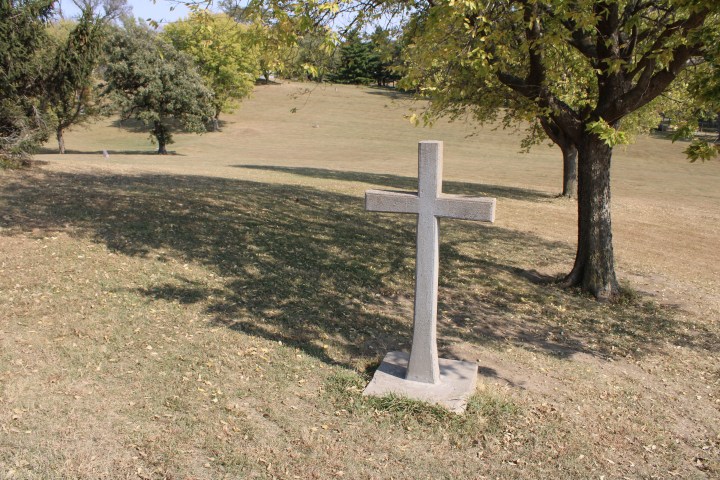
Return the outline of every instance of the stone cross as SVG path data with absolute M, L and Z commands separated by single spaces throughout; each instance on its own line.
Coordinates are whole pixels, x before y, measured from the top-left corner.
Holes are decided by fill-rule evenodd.
M 367 190 L 365 197 L 365 206 L 368 211 L 417 214 L 417 238 L 413 338 L 410 356 L 405 380 L 430 384 L 439 384 L 442 379 L 438 360 L 436 330 L 439 263 L 439 217 L 443 217 L 493 222 L 496 202 L 494 198 L 464 197 L 442 193 L 443 142 L 437 141 L 421 141 L 419 145 L 419 177 L 417 194 L 375 190 Z M 474 369 L 476 375 L 477 365 Z

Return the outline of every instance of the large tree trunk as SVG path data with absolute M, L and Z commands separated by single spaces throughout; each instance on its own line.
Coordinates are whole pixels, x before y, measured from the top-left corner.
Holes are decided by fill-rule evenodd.
M 574 144 L 568 142 L 564 145 L 560 145 L 563 155 L 563 188 L 561 196 L 569 198 L 577 198 L 578 166 L 578 151 Z
M 59 152 L 60 154 L 64 154 L 66 153 L 64 137 L 64 130 L 61 126 L 56 129 L 56 137 L 58 142 Z
M 160 121 L 155 121 L 154 124 L 153 134 L 158 142 L 158 149 L 157 153 L 163 155 L 167 154 L 167 147 L 168 133 L 166 127 Z
M 611 300 L 620 292 L 615 273 L 610 210 L 610 169 L 612 149 L 596 136 L 588 133 L 583 136 L 578 148 L 579 159 L 578 166 L 578 245 L 574 267 L 563 282 L 569 286 L 577 286 L 603 300 Z
M 165 155 L 168 153 L 166 146 L 166 142 L 164 140 L 160 139 L 158 139 L 158 154 Z

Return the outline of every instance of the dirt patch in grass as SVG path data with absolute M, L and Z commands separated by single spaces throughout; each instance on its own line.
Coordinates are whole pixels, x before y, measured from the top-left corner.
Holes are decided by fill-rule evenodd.
M 278 115 L 289 101 L 283 86 L 273 86 L 274 102 L 246 105 L 246 115 L 259 115 L 253 124 L 238 116 L 225 125 L 226 152 L 204 137 L 178 137 L 181 155 L 165 158 L 115 153 L 105 162 L 90 155 L 42 156 L 49 163 L 30 171 L 2 173 L 0 186 L 0 478 L 617 478 L 712 478 L 720 472 L 720 382 L 715 265 L 707 249 L 717 228 L 714 187 L 680 164 L 656 157 L 677 181 L 662 189 L 638 182 L 631 152 L 618 155 L 622 175 L 616 198 L 619 270 L 628 288 L 622 302 L 605 306 L 580 294 L 535 281 L 567 270 L 573 257 L 572 202 L 553 198 L 553 187 L 537 173 L 549 167 L 541 155 L 515 165 L 507 138 L 488 144 L 510 166 L 500 171 L 501 161 L 479 175 L 470 153 L 477 137 L 453 152 L 461 161 L 448 168 L 446 192 L 497 196 L 501 215 L 495 226 L 449 221 L 442 224 L 439 336 L 442 355 L 480 363 L 480 385 L 466 415 L 459 417 L 433 407 L 396 398 L 365 399 L 360 392 L 385 352 L 409 346 L 412 314 L 414 219 L 363 212 L 361 194 L 367 187 L 414 189 L 414 158 L 393 163 L 386 159 L 408 148 L 382 139 L 381 113 L 396 109 L 386 97 L 347 87 L 327 91 L 319 128 L 304 131 L 304 122 L 317 114 L 305 109 L 290 119 Z M 283 138 L 303 143 L 302 132 L 314 134 L 352 124 L 360 137 L 378 136 L 368 149 L 386 156 L 363 164 L 354 152 L 363 145 L 328 135 L 316 158 L 281 143 Z M 100 127 L 92 127 L 79 151 L 101 150 Z M 140 151 L 143 138 L 124 133 L 122 151 Z M 338 98 L 358 107 L 357 116 L 339 118 Z M 260 137 L 276 156 L 261 158 L 252 138 Z M 667 149 L 655 141 L 637 146 L 642 155 Z M 693 182 L 698 193 L 684 201 L 682 182 Z M 439 130 L 461 141 L 451 125 Z M 402 139 L 411 134 L 392 124 Z

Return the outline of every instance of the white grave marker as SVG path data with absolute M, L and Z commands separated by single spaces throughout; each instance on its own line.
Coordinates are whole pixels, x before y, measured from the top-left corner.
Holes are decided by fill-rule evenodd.
M 418 215 L 413 338 L 410 356 L 401 352 L 389 352 L 364 393 L 368 395 L 381 395 L 393 393 L 441 404 L 455 411 L 463 411 L 468 397 L 474 390 L 477 378 L 477 367 L 476 363 L 438 359 L 436 334 L 439 261 L 439 217 L 443 217 L 493 222 L 495 213 L 495 198 L 464 197 L 442 193 L 442 141 L 424 141 L 419 143 L 418 167 L 419 171 L 418 194 L 375 190 L 367 190 L 365 197 L 366 210 L 379 212 L 410 213 Z

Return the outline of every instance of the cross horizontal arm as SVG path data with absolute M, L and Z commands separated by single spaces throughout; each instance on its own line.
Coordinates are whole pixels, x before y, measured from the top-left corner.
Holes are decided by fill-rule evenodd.
M 398 192 L 378 190 L 367 190 L 365 193 L 365 209 L 369 211 L 399 213 L 418 213 L 418 198 L 416 194 L 404 192 Z
M 495 209 L 496 201 L 494 198 L 476 197 L 468 197 L 445 194 L 441 194 L 437 200 L 435 210 L 435 216 L 442 217 L 491 222 L 495 221 Z

